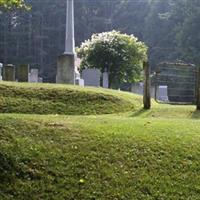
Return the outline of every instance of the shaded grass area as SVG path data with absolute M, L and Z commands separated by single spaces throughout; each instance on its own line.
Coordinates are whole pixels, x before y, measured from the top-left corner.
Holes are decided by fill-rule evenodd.
M 121 200 L 134 199 L 175 199 L 193 199 L 191 200 L 199 199 L 200 193 L 200 163 L 199 159 L 200 155 L 200 125 L 199 120 L 193 120 L 184 118 L 169 120 L 171 119 L 148 117 L 131 117 L 110 115 L 96 116 L 53 116 L 23 115 L 0 115 L 0 199 L 50 199 L 54 200 L 75 199 L 81 200 L 96 199 L 110 200 L 117 199 Z
M 65 114 L 74 115 L 103 114 L 107 114 L 123 112 L 130 111 L 134 110 L 140 103 L 141 97 L 129 93 L 110 90 L 95 88 L 84 88 L 76 86 L 65 85 L 45 84 L 16 83 L 2 82 L 0 84 L 0 113 L 15 113 L 38 114 Z
M 133 117 L 150 118 L 148 117 L 154 118 L 158 118 L 177 119 L 183 118 L 188 119 L 200 119 L 200 111 L 196 110 L 196 106 L 191 106 L 175 105 L 161 104 L 155 103 L 152 99 L 152 109 L 150 110 L 145 110 L 142 108 L 138 108 L 134 110 L 135 111 L 129 113 L 129 116 Z

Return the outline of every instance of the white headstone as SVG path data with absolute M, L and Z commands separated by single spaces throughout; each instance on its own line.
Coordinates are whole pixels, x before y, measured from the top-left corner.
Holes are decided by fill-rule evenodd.
M 103 88 L 108 88 L 109 86 L 109 81 L 108 72 L 104 72 L 103 75 Z
M 38 82 L 38 69 L 31 69 L 31 72 L 29 74 L 29 81 L 27 82 L 36 83 Z
M 3 65 L 4 64 L 0 63 L 0 81 L 2 81 L 2 71 Z
M 79 78 L 75 80 L 75 84 L 80 86 L 84 87 L 84 80 Z
M 84 79 L 85 85 L 85 86 L 89 86 L 100 87 L 100 81 L 101 73 L 99 69 L 84 69 L 82 72 L 82 78 Z
M 158 99 L 162 101 L 168 101 L 168 86 L 164 85 L 160 85 L 158 89 Z

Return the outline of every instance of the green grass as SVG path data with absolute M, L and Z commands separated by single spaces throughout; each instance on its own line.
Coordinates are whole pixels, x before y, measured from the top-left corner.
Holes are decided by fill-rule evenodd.
M 76 116 L 70 115 L 37 115 L 15 114 L 0 114 L 0 199 L 5 200 L 19 200 L 23 199 L 36 200 L 126 200 L 200 200 L 200 126 L 200 112 L 196 111 L 194 106 L 182 106 L 160 105 L 153 102 L 153 108 L 149 111 L 144 111 L 140 106 L 135 106 L 135 110 L 124 113 L 105 115 Z M 127 93 L 119 93 L 121 98 L 127 98 Z M 102 92 L 109 93 L 110 91 L 99 90 Z M 115 92 L 111 91 L 112 95 L 116 95 Z M 83 90 L 95 90 L 91 88 Z M 139 102 L 137 99 L 132 102 Z M 67 86 L 57 86 L 62 88 Z M 23 87 L 30 87 L 26 85 Z
M 100 89 L 94 88 L 83 88 L 76 86 L 65 85 L 45 84 L 16 83 L 2 82 L 0 84 L 0 113 L 13 113 L 36 114 L 56 114 L 81 115 L 96 114 L 105 114 L 118 113 L 133 110 L 139 103 L 140 97 L 135 95 L 124 92 L 120 92 L 111 90 Z

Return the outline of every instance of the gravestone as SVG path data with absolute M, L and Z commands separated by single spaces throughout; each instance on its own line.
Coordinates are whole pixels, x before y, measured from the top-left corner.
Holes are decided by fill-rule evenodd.
M 29 70 L 29 65 L 25 64 L 23 65 L 19 65 L 17 68 L 17 72 L 18 82 L 28 82 Z
M 103 88 L 108 88 L 109 86 L 109 79 L 108 74 L 109 73 L 105 72 L 103 74 Z
M 28 82 L 35 83 L 39 82 L 38 81 L 38 69 L 31 69 L 31 71 L 29 75 L 29 79 Z
M 158 88 L 158 98 L 157 96 L 158 100 L 164 101 L 168 101 L 169 100 L 168 97 L 168 86 L 164 85 L 160 85 Z
M 77 78 L 75 81 L 75 84 L 80 86 L 84 87 L 84 79 Z
M 82 78 L 84 79 L 85 85 L 85 86 L 89 86 L 100 87 L 100 81 L 101 73 L 99 69 L 84 69 L 82 72 Z
M 39 83 L 43 83 L 43 78 L 41 77 L 39 77 L 38 80 Z
M 9 64 L 3 67 L 3 80 L 6 81 L 15 81 L 15 66 L 11 64 Z
M 62 54 L 64 55 L 59 56 L 57 63 L 57 70 L 56 83 L 61 83 L 74 84 L 75 80 L 75 74 L 74 59 L 74 55 Z
M 2 71 L 3 65 L 4 64 L 0 63 L 0 81 L 2 81 Z

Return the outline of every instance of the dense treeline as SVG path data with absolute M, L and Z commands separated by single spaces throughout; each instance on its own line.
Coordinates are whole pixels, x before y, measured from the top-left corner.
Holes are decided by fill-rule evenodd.
M 186 62 L 200 64 L 200 45 L 199 41 L 200 37 L 200 0 L 105 0 L 75 0 L 75 25 L 76 45 L 79 46 L 82 42 L 90 37 L 94 33 L 109 31 L 115 29 L 124 33 L 133 34 L 149 46 L 149 58 L 153 68 L 159 61 L 170 61 L 180 59 Z M 3 10 L 0 14 L 0 62 L 7 63 L 29 63 L 33 67 L 38 67 L 40 70 L 40 74 L 44 77 L 46 81 L 54 81 L 57 56 L 64 51 L 65 28 L 66 0 L 26 0 L 27 4 L 30 4 L 32 8 L 31 11 L 18 10 L 13 12 Z

